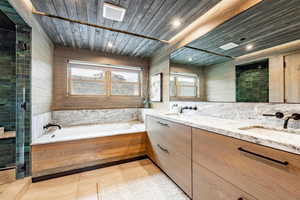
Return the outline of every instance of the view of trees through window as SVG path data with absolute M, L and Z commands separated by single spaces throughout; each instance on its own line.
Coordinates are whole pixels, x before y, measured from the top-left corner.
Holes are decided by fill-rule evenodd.
M 131 70 L 127 69 L 98 67 L 80 64 L 74 64 L 70 63 L 69 74 L 69 93 L 72 95 L 95 95 L 110 96 L 114 95 L 119 96 L 140 96 L 141 84 L 140 76 L 142 71 L 136 70 Z

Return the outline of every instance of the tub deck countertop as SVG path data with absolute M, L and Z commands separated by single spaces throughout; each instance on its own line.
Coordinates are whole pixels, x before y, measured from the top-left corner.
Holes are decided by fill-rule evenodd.
M 37 145 L 53 143 L 60 142 L 72 141 L 76 140 L 87 139 L 102 137 L 112 136 L 116 135 L 131 134 L 145 132 L 145 123 L 138 121 L 131 121 L 129 122 L 112 123 L 102 124 L 79 125 L 75 126 L 64 127 L 60 130 L 57 130 L 48 134 L 43 135 L 32 142 L 31 145 Z
M 4 139 L 15 138 L 16 136 L 16 132 L 14 131 L 7 131 L 6 133 L 5 131 L 3 135 L 0 135 L 0 139 Z

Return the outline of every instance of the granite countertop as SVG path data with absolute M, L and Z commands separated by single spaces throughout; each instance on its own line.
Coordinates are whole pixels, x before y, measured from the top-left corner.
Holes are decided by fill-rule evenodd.
M 293 153 L 300 155 L 300 130 L 294 129 L 289 130 L 296 133 L 279 133 L 275 131 L 273 132 L 272 130 L 267 133 L 263 133 L 251 132 L 251 130 L 241 130 L 240 128 L 250 127 L 258 124 L 252 124 L 248 122 L 244 122 L 204 116 L 194 114 L 192 115 L 185 114 L 181 115 L 170 115 L 160 112 L 155 111 L 151 111 L 144 114 L 148 115 L 183 124 L 189 126 L 209 131 L 214 133 L 231 137 L 254 143 Z

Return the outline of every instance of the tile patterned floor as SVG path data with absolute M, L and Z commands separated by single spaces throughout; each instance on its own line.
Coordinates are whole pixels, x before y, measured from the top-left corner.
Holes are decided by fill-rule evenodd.
M 23 196 L 22 200 L 190 200 L 176 185 L 149 160 L 142 160 L 134 162 L 77 174 L 32 184 L 26 194 Z

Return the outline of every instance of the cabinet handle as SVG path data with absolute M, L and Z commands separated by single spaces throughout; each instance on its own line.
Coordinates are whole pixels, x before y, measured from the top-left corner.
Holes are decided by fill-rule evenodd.
M 263 159 L 271 161 L 276 163 L 279 164 L 286 166 L 290 163 L 286 161 L 281 161 L 271 158 L 255 153 L 244 149 L 241 147 L 238 148 L 239 151 L 247 153 L 253 155 L 257 157 L 263 158 Z
M 169 151 L 165 148 L 164 148 L 159 144 L 156 145 L 163 151 L 167 153 L 169 153 Z
M 169 127 L 169 124 L 160 122 L 161 121 L 156 122 L 162 126 Z

